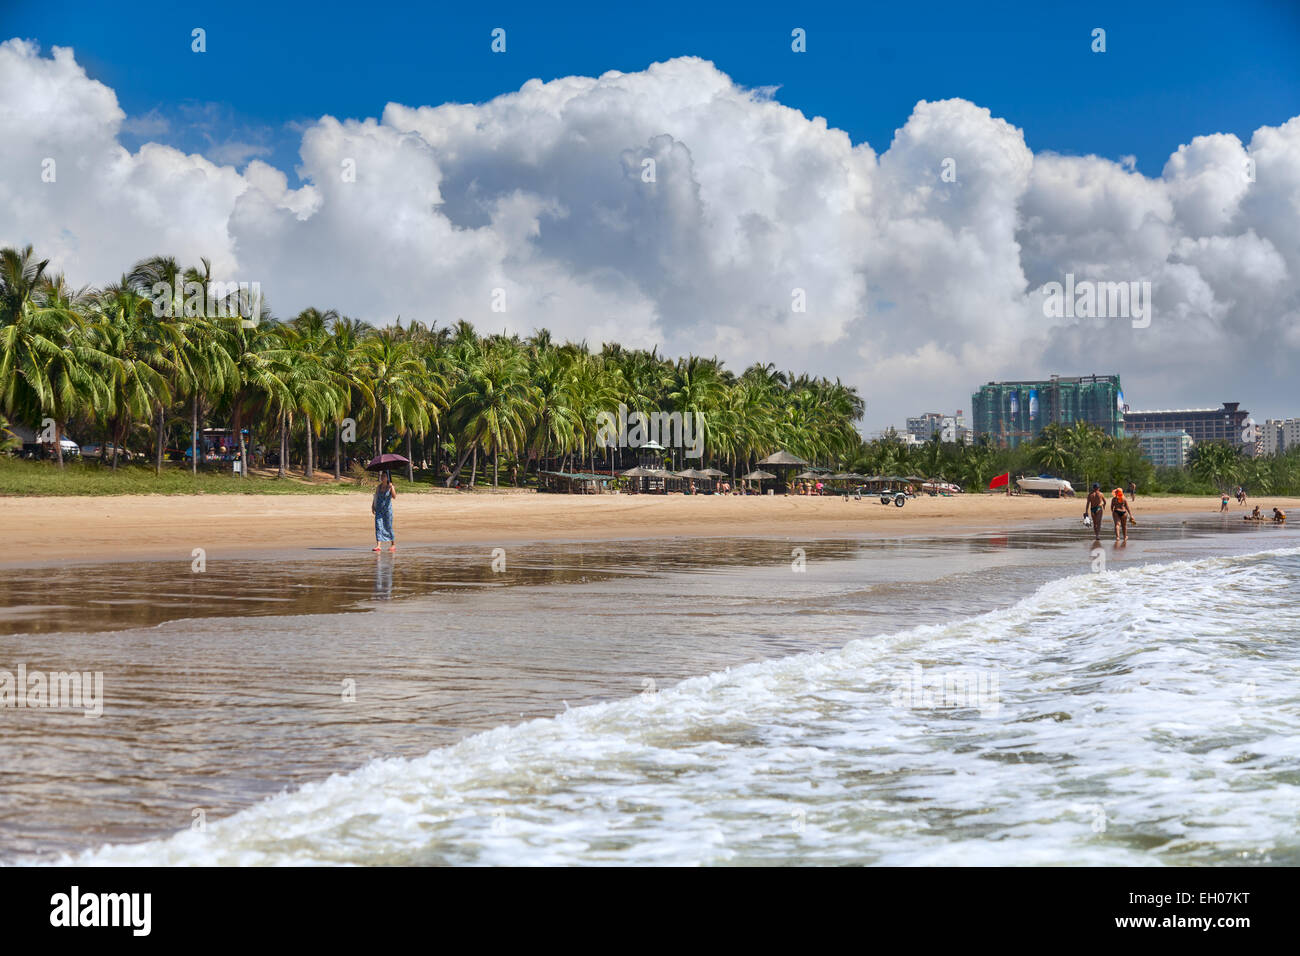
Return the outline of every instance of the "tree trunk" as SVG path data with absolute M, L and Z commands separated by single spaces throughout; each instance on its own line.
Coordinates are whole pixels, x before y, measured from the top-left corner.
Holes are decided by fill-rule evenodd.
M 451 487 L 462 472 L 464 464 L 468 459 L 474 446 L 472 443 L 461 455 L 455 466 L 445 483 L 445 487 Z
M 55 421 L 55 435 L 56 457 L 59 468 L 64 468 L 64 462 L 62 449 L 63 427 L 61 422 Z
M 199 444 L 199 400 L 197 390 L 193 397 L 192 412 L 192 475 L 197 476 L 197 468 Z
M 309 413 L 305 413 L 307 445 L 306 449 L 304 473 L 306 478 L 310 480 L 314 475 L 314 445 L 313 424 L 312 419 Z
M 334 477 L 336 480 L 340 479 L 341 469 L 340 457 L 341 453 L 341 432 L 342 422 L 336 423 L 336 429 L 334 451 Z
M 499 450 L 494 447 L 493 456 L 493 487 L 494 491 L 498 489 Z
M 155 466 L 156 476 L 160 474 L 163 460 L 164 446 L 164 407 L 159 403 L 158 410 L 157 433 L 157 440 Z
M 408 463 L 407 465 L 408 475 L 408 481 L 414 483 L 412 453 L 412 436 L 409 429 L 406 436 L 406 447 Z
M 279 431 L 279 444 L 280 450 L 278 470 L 278 477 L 282 478 L 286 477 L 286 457 L 287 453 L 286 442 L 286 413 L 282 410 L 280 414 Z
M 249 465 L 247 451 L 243 437 L 242 422 L 242 417 L 237 398 L 234 413 L 233 428 L 238 450 L 238 458 L 240 465 L 239 478 L 244 479 L 247 475 Z
M 470 485 L 472 490 L 476 484 L 476 475 L 478 455 L 477 456 L 478 446 L 476 441 L 473 446 Z

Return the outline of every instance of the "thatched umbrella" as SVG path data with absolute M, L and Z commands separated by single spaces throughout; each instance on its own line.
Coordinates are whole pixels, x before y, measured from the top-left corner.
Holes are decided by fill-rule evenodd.
M 756 470 L 742 476 L 741 480 L 748 481 L 755 481 L 760 483 L 760 491 L 762 481 L 776 478 L 776 474 L 761 470 Z
M 674 477 L 672 472 L 662 468 L 656 467 L 637 466 L 630 469 L 620 472 L 620 477 L 627 477 L 643 479 L 654 478 L 667 478 Z
M 759 461 L 757 464 L 761 466 L 808 466 L 810 463 L 784 450 L 778 450 L 778 451 Z

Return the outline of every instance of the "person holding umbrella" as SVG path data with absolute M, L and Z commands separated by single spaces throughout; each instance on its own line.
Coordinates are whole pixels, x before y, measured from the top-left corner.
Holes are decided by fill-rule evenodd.
M 383 471 L 372 502 L 372 513 L 375 518 L 375 528 L 376 546 L 373 551 L 380 552 L 384 542 L 389 542 L 389 552 L 395 552 L 395 538 L 393 528 L 393 500 L 395 496 L 395 490 L 388 471 Z
M 396 492 L 391 479 L 391 469 L 404 466 L 409 468 L 410 462 L 403 456 L 391 453 L 379 454 L 366 466 L 366 470 L 381 475 L 379 486 L 372 501 L 372 513 L 375 517 L 376 546 L 373 550 L 377 552 L 381 550 L 385 540 L 390 544 L 389 551 L 396 551 L 393 527 L 393 501 Z

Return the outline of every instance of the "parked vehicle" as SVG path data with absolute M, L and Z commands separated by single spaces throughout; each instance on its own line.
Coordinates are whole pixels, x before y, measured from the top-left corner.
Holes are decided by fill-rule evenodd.
M 88 460 L 101 458 L 106 461 L 113 459 L 115 447 L 113 443 L 100 443 L 97 442 L 81 446 L 81 456 Z M 116 450 L 119 461 L 131 461 L 135 456 L 130 451 L 117 445 Z

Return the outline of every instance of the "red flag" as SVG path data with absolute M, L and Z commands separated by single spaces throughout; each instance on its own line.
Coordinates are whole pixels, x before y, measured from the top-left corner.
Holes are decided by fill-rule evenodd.
M 995 477 L 990 481 L 989 488 L 993 489 L 1005 486 L 1009 484 L 1009 472 Z

